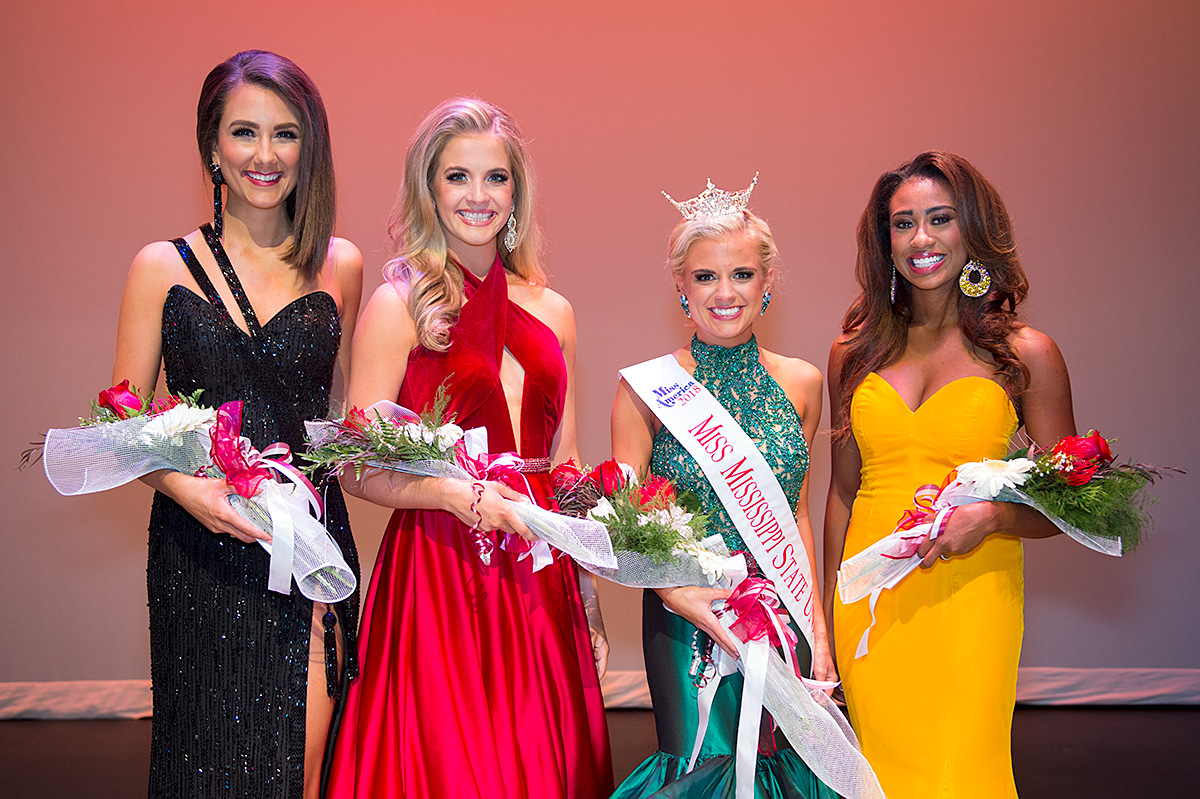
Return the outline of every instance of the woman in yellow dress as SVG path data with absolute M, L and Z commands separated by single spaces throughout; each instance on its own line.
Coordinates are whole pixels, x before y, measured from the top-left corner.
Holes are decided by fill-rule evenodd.
M 889 799 L 1016 797 L 1011 764 L 1011 724 L 1023 624 L 1022 538 L 1048 537 L 1058 530 L 1035 510 L 1012 503 L 981 502 L 957 508 L 939 538 L 921 544 L 922 566 L 878 598 L 866 656 L 855 658 L 860 640 L 872 623 L 867 600 L 844 606 L 835 596 L 835 574 L 841 562 L 892 532 L 920 485 L 940 484 L 950 470 L 963 462 L 1003 457 L 1019 426 L 1036 443 L 1049 446 L 1075 431 L 1067 368 L 1053 340 L 1020 322 L 1015 311 L 1029 288 L 1017 256 L 1008 213 L 996 189 L 962 157 L 937 151 L 924 153 L 878 179 L 859 224 L 856 276 L 863 291 L 845 316 L 842 334 L 831 349 L 828 375 L 834 434 L 831 483 L 825 521 L 825 605 L 852 723 Z

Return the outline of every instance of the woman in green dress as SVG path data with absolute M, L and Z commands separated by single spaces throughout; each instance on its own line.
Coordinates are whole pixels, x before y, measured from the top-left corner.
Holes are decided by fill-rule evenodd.
M 682 308 L 694 330 L 690 346 L 675 351 L 674 358 L 725 407 L 759 450 L 780 483 L 794 514 L 809 566 L 808 581 L 815 588 L 813 537 L 807 509 L 809 450 L 821 412 L 822 377 L 812 364 L 759 349 L 752 323 L 768 309 L 777 251 L 768 225 L 745 208 L 749 192 L 726 193 L 711 186 L 700 198 L 677 205 L 685 217 L 670 236 L 668 262 Z M 741 673 L 726 677 L 719 686 L 695 769 L 686 773 L 698 729 L 697 687 L 714 643 L 736 658 L 736 648 L 711 605 L 730 596 L 729 590 L 689 586 L 645 591 L 643 607 L 644 653 L 660 748 L 618 787 L 614 799 L 656 796 L 734 797 L 735 747 L 742 688 Z M 710 520 L 710 532 L 721 534 L 731 553 L 745 553 L 751 576 L 765 576 L 700 467 L 624 379 L 618 386 L 612 417 L 613 456 L 645 474 L 662 475 L 699 497 Z M 764 713 L 759 740 L 754 792 L 756 797 L 836 797 L 811 772 Z M 833 679 L 834 671 L 818 601 L 814 610 L 812 651 L 802 635 L 796 650 L 797 662 L 817 679 Z

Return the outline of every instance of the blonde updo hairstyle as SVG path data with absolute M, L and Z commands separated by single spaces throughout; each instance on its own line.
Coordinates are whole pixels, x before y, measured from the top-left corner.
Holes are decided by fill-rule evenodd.
M 749 211 L 693 220 L 683 219 L 671 233 L 668 244 L 667 268 L 678 284 L 683 279 L 685 263 L 692 247 L 701 240 L 717 240 L 731 235 L 748 234 L 756 247 L 764 273 L 770 280 L 775 278 L 775 264 L 778 258 L 778 250 L 767 222 Z
M 403 182 L 387 226 L 394 257 L 384 266 L 384 277 L 408 296 L 408 305 L 422 347 L 442 352 L 449 348 L 451 328 L 457 322 L 465 297 L 462 269 L 451 264 L 445 233 L 438 216 L 432 188 L 441 155 L 448 143 L 459 136 L 493 133 L 503 142 L 509 160 L 517 234 L 516 246 L 511 252 L 498 240 L 498 252 L 504 268 L 534 285 L 546 285 L 546 276 L 540 262 L 541 236 L 535 217 L 533 197 L 533 177 L 525 142 L 514 120 L 499 107 L 478 98 L 456 97 L 439 104 L 421 123 L 407 151 Z

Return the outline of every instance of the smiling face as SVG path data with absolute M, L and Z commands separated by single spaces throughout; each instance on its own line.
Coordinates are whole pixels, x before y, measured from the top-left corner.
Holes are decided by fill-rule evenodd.
M 493 133 L 461 135 L 450 140 L 443 149 L 433 175 L 432 190 L 437 210 L 450 250 L 461 256 L 471 251 L 483 249 L 495 252 L 498 235 L 505 226 L 513 207 L 514 186 L 509 158 L 503 141 Z
M 928 177 L 916 177 L 901 183 L 891 198 L 889 220 L 892 261 L 898 271 L 917 290 L 929 291 L 950 290 L 967 261 L 968 257 L 953 196 L 948 184 Z
M 239 203 L 260 209 L 280 208 L 299 180 L 299 167 L 302 151 L 302 129 L 296 112 L 278 95 L 268 89 L 252 84 L 241 84 L 230 91 L 221 117 L 213 160 L 220 165 L 223 178 L 228 187 L 227 209 L 236 214 Z
M 772 276 L 765 271 L 760 260 L 759 248 L 749 234 L 741 232 L 714 239 L 701 239 L 692 245 L 685 260 L 682 274 L 677 281 L 677 290 L 687 297 L 697 336 L 703 343 L 731 347 L 748 342 L 753 332 L 753 322 L 760 313 L 764 293 L 769 289 Z

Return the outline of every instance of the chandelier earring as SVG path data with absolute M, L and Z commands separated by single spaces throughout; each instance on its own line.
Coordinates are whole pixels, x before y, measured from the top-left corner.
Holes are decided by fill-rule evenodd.
M 984 266 L 972 258 L 964 267 L 959 279 L 959 287 L 964 295 L 974 298 L 982 296 L 989 290 L 991 283 L 990 273 Z
M 890 300 L 893 305 L 895 303 L 897 290 L 897 271 L 894 265 L 893 265 L 890 284 Z
M 689 302 L 685 294 L 681 293 L 679 298 L 681 306 L 685 314 L 689 319 L 691 318 Z
M 515 217 L 515 205 L 510 212 L 510 217 L 507 223 L 507 230 L 504 237 L 504 245 L 510 252 L 514 251 L 517 244 L 517 231 Z
M 770 304 L 772 297 L 769 290 L 764 293 L 762 300 L 762 304 L 761 308 L 760 315 L 764 315 L 767 309 Z
M 213 203 L 214 213 L 213 229 L 216 236 L 221 237 L 223 230 L 223 217 L 222 196 L 221 187 L 224 182 L 220 166 L 217 162 L 213 161 L 209 164 L 210 177 L 214 187 L 214 199 Z

